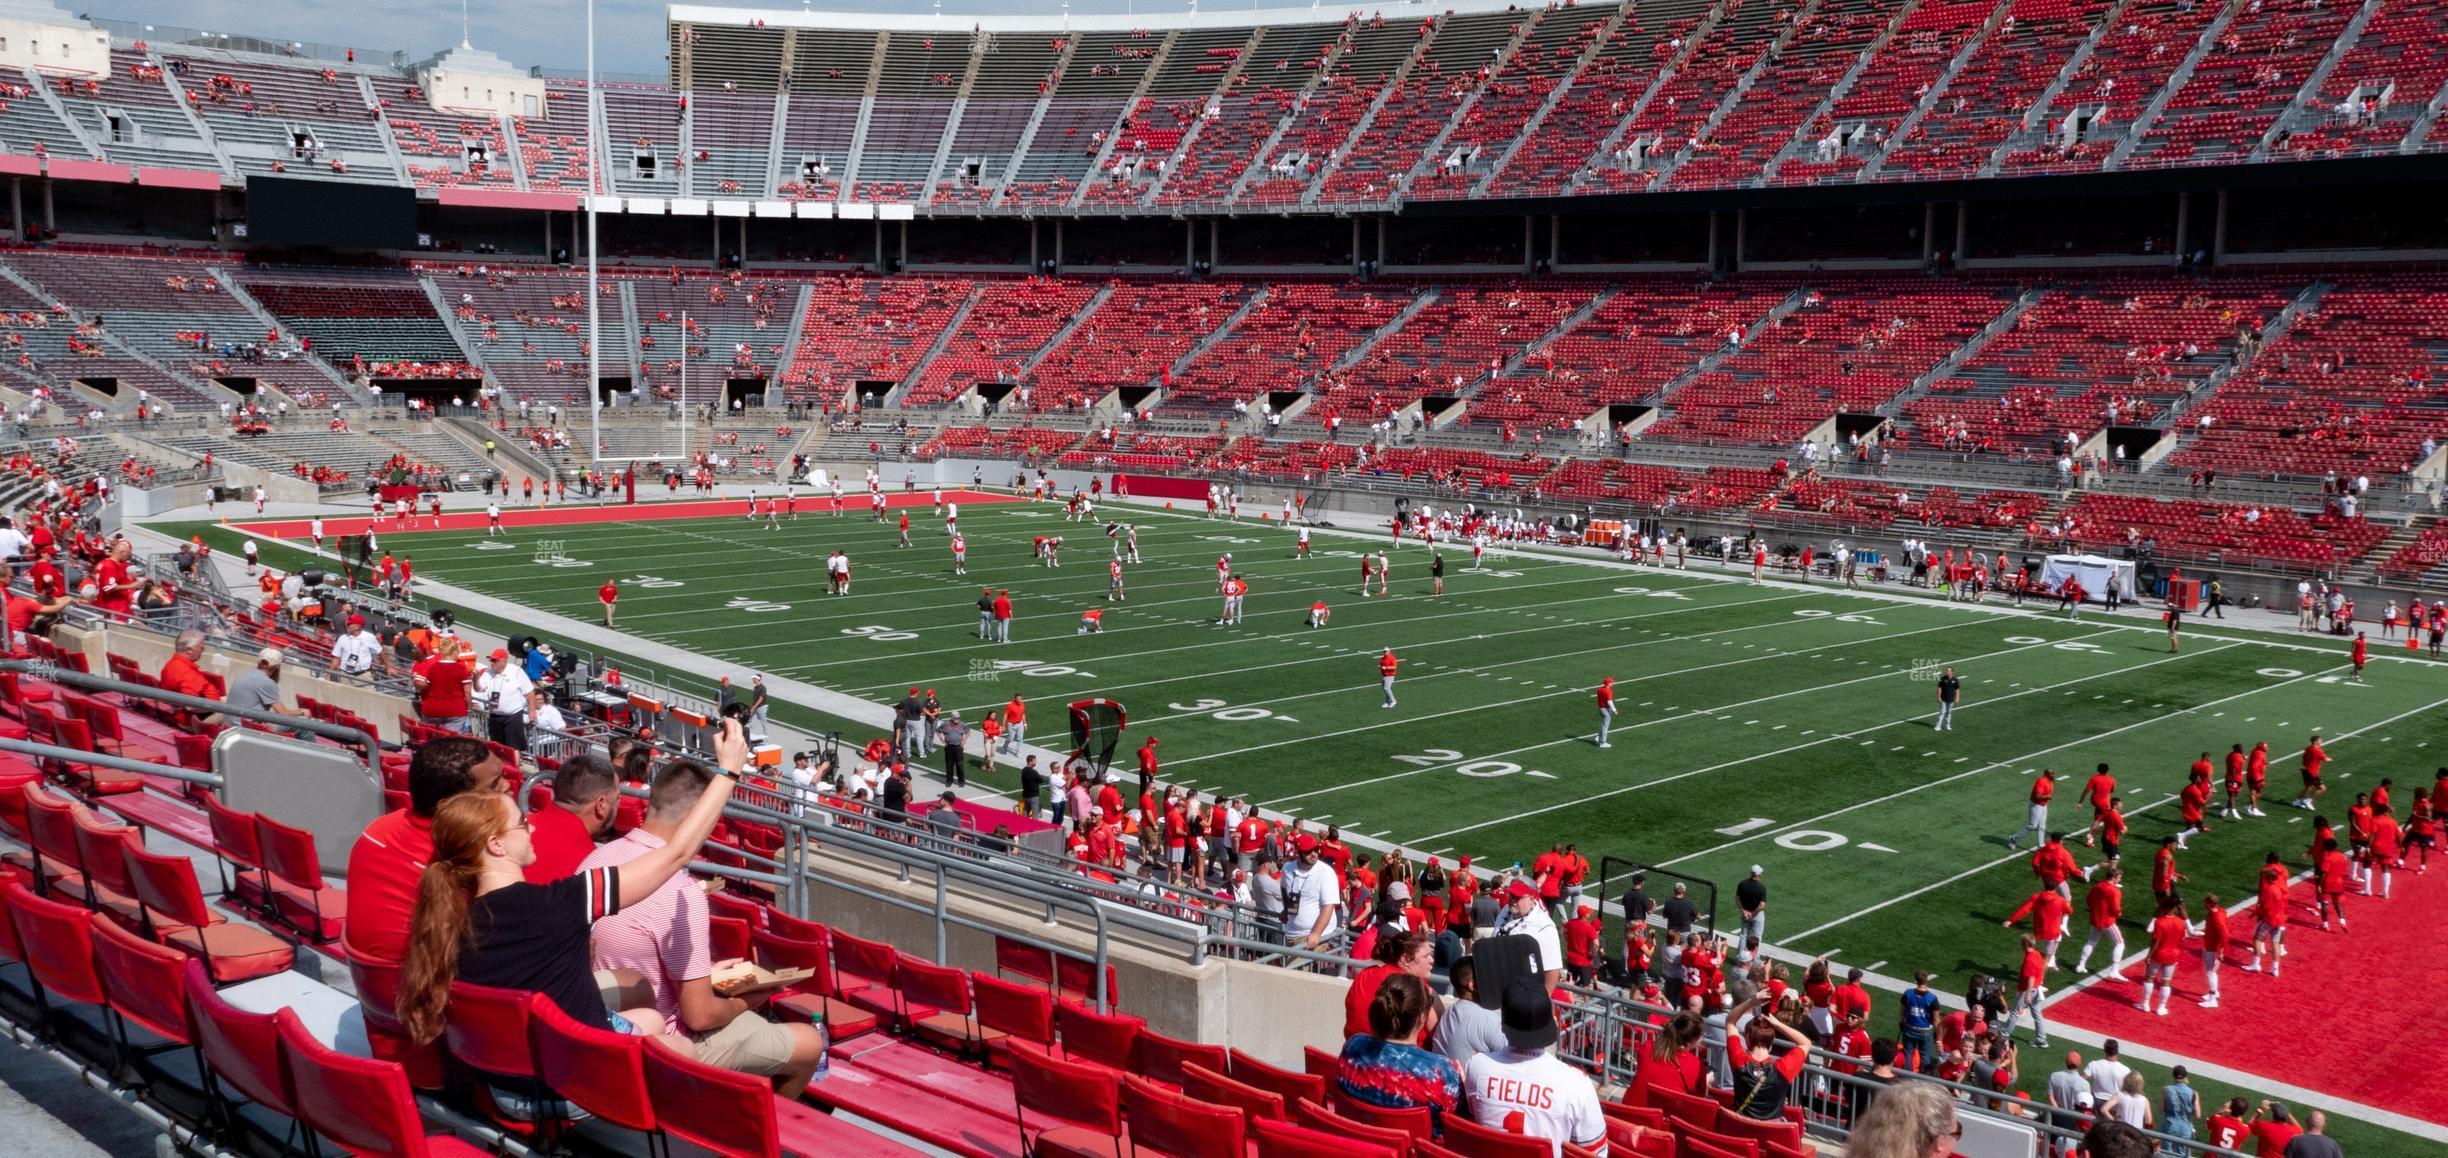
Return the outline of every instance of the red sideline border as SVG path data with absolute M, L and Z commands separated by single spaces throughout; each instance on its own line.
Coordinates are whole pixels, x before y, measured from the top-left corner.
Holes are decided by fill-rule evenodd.
M 746 516 L 751 499 L 743 497 L 601 505 L 575 503 L 504 508 L 501 519 L 506 529 Z M 438 522 L 420 511 L 403 526 L 395 519 L 377 520 L 365 515 L 323 518 L 326 537 L 365 533 L 388 534 L 481 530 L 487 525 L 484 511 L 447 511 Z M 230 530 L 276 539 L 309 537 L 312 518 L 238 522 L 222 521 Z M 964 488 L 945 492 L 945 501 L 973 505 L 1026 503 L 1022 496 L 971 491 Z M 796 498 L 796 510 L 802 514 L 832 511 L 830 493 L 804 492 Z M 887 509 L 932 505 L 931 491 L 887 493 Z M 852 510 L 864 511 L 868 505 L 863 492 L 844 492 L 841 502 Z M 783 498 L 779 493 L 758 495 L 758 511 L 766 500 Z

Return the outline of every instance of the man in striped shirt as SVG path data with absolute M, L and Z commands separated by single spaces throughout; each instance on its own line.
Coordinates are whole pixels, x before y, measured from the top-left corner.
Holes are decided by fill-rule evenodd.
M 596 969 L 634 969 L 646 979 L 668 1031 L 687 1040 L 697 1061 L 720 1068 L 774 1078 L 777 1096 L 792 1100 L 822 1070 L 828 1043 L 820 1025 L 772 1022 L 755 1009 L 756 1000 L 717 996 L 712 986 L 709 908 L 703 888 L 685 874 L 676 874 L 648 898 L 596 922 L 591 936 Z M 644 820 L 621 839 L 599 847 L 581 866 L 586 869 L 622 865 L 664 846 L 711 781 L 711 774 L 691 762 L 667 763 L 654 779 Z

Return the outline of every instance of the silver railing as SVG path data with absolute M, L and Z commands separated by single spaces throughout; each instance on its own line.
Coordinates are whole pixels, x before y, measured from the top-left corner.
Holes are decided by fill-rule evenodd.
M 1672 1010 L 1608 990 L 1567 986 L 1573 1000 L 1557 1006 L 1560 1056 L 1588 1070 L 1600 1084 L 1629 1086 Z M 1815 1135 L 1840 1139 L 1848 1135 L 1855 1115 L 1888 1083 L 1865 1075 L 1869 1062 L 1810 1046 L 1810 1056 L 1787 1104 L 1800 1109 L 1805 1130 Z M 1896 1080 L 1929 1081 L 1947 1090 L 1958 1102 L 1958 1112 L 1988 1116 L 2035 1130 L 2047 1153 L 2061 1153 L 2079 1142 L 2092 1117 L 2087 1111 L 2067 1112 L 2015 1094 L 1985 1089 L 1902 1068 L 1900 1060 Z M 2144 1130 L 2161 1154 L 2179 1152 L 2202 1158 L 2248 1158 L 2240 1153 L 2198 1140 Z M 1703 1056 L 1712 1087 L 1722 1089 L 1730 1084 L 1730 1061 L 1721 1026 L 1712 1025 Z

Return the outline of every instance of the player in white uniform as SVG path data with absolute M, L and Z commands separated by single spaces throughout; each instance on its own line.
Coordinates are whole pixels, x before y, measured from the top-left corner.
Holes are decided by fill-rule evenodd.
M 1059 550 L 1063 542 L 1063 536 L 1052 536 L 1045 541 L 1043 555 L 1044 565 L 1049 568 L 1059 568 Z
M 1282 508 L 1282 519 L 1285 524 L 1289 525 L 1295 522 L 1294 504 L 1288 495 L 1283 501 Z
M 1378 585 L 1378 595 L 1382 597 L 1391 595 L 1388 586 L 1390 565 L 1385 553 L 1382 551 L 1377 554 L 1375 572 Z
M 486 510 L 488 521 L 487 535 L 490 537 L 504 533 L 501 523 L 501 516 L 498 504 L 488 503 Z
M 951 548 L 955 575 L 966 575 L 966 541 L 964 536 L 956 530 L 951 535 Z
M 310 521 L 310 533 L 316 551 L 321 551 L 324 534 L 324 522 L 319 516 Z
M 1128 562 L 1135 565 L 1140 564 L 1141 560 L 1136 535 L 1136 524 L 1126 524 L 1125 540 L 1127 547 Z
M 1120 559 L 1109 560 L 1109 599 L 1120 601 L 1126 600 L 1123 565 Z
M 830 497 L 833 515 L 839 517 L 843 515 L 843 491 L 838 477 L 831 479 L 830 490 Z
M 883 523 L 888 521 L 886 515 L 887 499 L 880 490 L 872 490 L 870 494 L 870 506 L 874 522 Z
M 1298 528 L 1295 554 L 1296 558 L 1308 558 L 1310 550 L 1310 529 L 1305 526 Z
M 942 489 L 938 486 L 932 490 L 932 500 L 934 513 L 940 516 L 943 512 L 945 504 Z
M 1218 591 L 1220 595 L 1231 574 L 1231 556 L 1228 551 L 1218 559 L 1216 567 Z
M 1476 571 L 1481 569 L 1487 538 L 1484 532 L 1472 536 L 1472 570 Z

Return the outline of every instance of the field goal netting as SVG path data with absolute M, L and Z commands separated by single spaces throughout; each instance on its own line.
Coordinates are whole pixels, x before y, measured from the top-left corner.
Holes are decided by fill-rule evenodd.
M 1618 959 L 1626 932 L 1625 918 L 1617 901 L 1631 889 L 1634 875 L 1646 875 L 1644 890 L 1660 907 L 1671 898 L 1674 884 L 1687 886 L 1687 899 L 1697 911 L 1694 927 L 1713 933 L 1717 930 L 1718 886 L 1713 881 L 1653 865 L 1610 856 L 1601 857 L 1597 894 L 1601 901 L 1602 945 L 1616 947 Z M 1663 928 L 1663 917 L 1654 909 L 1649 919 L 1652 926 Z
M 1127 726 L 1127 713 L 1119 702 L 1101 698 L 1074 702 L 1068 705 L 1072 753 L 1089 761 L 1096 776 L 1101 779 L 1111 765 L 1113 755 Z
M 372 584 L 374 577 L 373 570 L 376 554 L 371 536 L 359 534 L 339 536 L 336 544 L 338 569 L 343 571 L 358 584 Z

